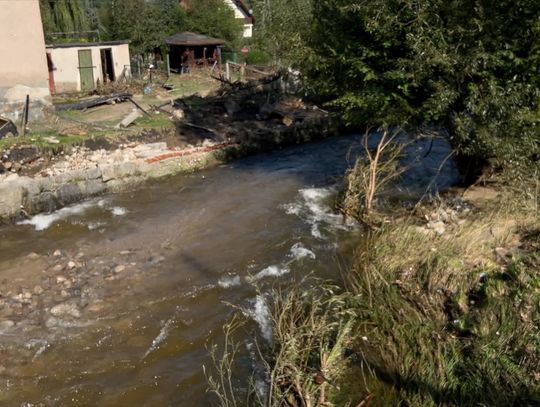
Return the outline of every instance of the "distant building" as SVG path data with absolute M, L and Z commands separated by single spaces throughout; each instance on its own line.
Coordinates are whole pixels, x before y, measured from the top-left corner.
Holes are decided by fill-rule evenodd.
M 62 93 L 94 90 L 100 84 L 111 82 L 131 76 L 130 63 L 129 41 L 108 41 L 110 42 L 76 43 L 66 43 L 46 46 L 47 58 L 51 88 L 51 93 Z
M 234 11 L 236 19 L 242 19 L 244 23 L 244 38 L 251 38 L 253 35 L 253 29 L 254 19 L 252 10 L 247 5 L 244 0 L 224 0 Z
M 169 46 L 170 52 L 170 69 L 177 72 L 186 72 L 197 66 L 207 66 L 220 61 L 221 52 L 220 47 L 224 45 L 226 41 L 222 39 L 209 37 L 201 34 L 190 32 L 182 32 L 165 39 L 165 43 Z
M 44 36 L 39 5 L 39 0 L 28 0 L 24 1 L 6 1 L 1 3 L 0 20 L 0 114 L 16 121 L 22 114 L 27 94 L 30 99 L 30 105 L 29 118 L 35 118 L 42 114 L 43 107 L 51 104 Z
M 227 4 L 233 9 L 236 18 L 242 20 L 244 24 L 244 29 L 243 38 L 251 38 L 253 35 L 253 29 L 254 19 L 252 10 L 248 6 L 244 0 L 222 0 Z M 187 10 L 189 7 L 189 0 L 179 0 L 180 5 Z

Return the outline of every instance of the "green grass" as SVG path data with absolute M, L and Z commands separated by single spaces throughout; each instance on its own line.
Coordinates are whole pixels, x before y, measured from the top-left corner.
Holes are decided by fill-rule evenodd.
M 145 129 L 159 129 L 174 128 L 174 123 L 164 114 L 150 113 L 150 116 L 145 115 L 140 118 L 127 130 L 117 130 L 105 123 L 99 123 L 102 125 L 94 128 L 90 127 L 85 127 L 83 123 L 79 126 L 74 121 L 73 126 L 85 129 L 85 135 L 69 134 L 69 130 L 53 130 L 42 125 L 36 124 L 33 131 L 24 136 L 14 137 L 10 137 L 0 140 L 0 153 L 16 145 L 32 145 L 45 152 L 52 151 L 57 151 L 66 147 L 83 144 L 84 140 L 91 138 L 104 137 L 113 140 L 117 138 L 121 138 L 141 131 Z M 70 112 L 66 111 L 61 113 L 59 117 L 77 120 L 80 116 L 80 112 Z M 58 143 L 52 142 L 47 138 L 56 139 Z M 110 128 L 103 127 L 108 125 Z
M 146 115 L 139 118 L 134 124 L 134 128 L 142 129 L 149 128 L 155 129 L 162 128 L 174 127 L 174 123 L 169 119 L 168 115 L 161 113 L 150 113 L 150 116 Z
M 51 130 L 47 131 L 42 131 L 29 134 L 25 136 L 4 138 L 5 139 L 0 140 L 0 153 L 16 145 L 32 145 L 43 151 L 56 150 L 61 146 L 72 145 L 76 145 L 81 143 L 85 137 L 81 136 L 72 136 L 60 135 L 54 131 Z M 59 141 L 59 143 L 56 143 L 46 140 L 51 137 Z
M 374 406 L 387 405 L 376 400 L 394 394 L 395 403 L 418 406 L 453 405 L 483 405 L 496 406 L 519 405 L 537 405 L 540 400 L 540 252 L 536 250 L 517 251 L 505 262 L 495 262 L 493 252 L 496 247 L 511 247 L 513 238 L 520 234 L 524 245 L 530 240 L 524 231 L 539 232 L 538 213 L 512 212 L 496 209 L 478 215 L 469 222 L 449 232 L 446 237 L 427 236 L 406 223 L 394 224 L 376 232 L 371 232 L 357 249 L 354 266 L 348 277 L 348 283 L 355 300 L 354 310 L 359 314 L 354 348 L 366 367 L 364 374 L 371 376 L 367 391 L 375 393 Z M 515 217 L 521 221 L 521 226 L 510 221 Z

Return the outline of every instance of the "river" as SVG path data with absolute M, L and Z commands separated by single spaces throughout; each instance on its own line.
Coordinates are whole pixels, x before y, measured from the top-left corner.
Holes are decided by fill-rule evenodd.
M 204 406 L 211 403 L 202 366 L 212 367 L 208 348 L 223 341 L 222 326 L 239 307 L 253 317 L 241 340 L 244 345 L 270 339 L 271 331 L 261 299 L 272 287 L 288 285 L 309 274 L 338 281 L 358 228 L 343 223 L 343 219 L 331 210 L 336 186 L 360 149 L 358 136 L 347 136 L 251 157 L 209 170 L 150 183 L 137 191 L 102 197 L 46 215 L 39 215 L 22 224 L 0 227 L 0 404 L 8 406 Z

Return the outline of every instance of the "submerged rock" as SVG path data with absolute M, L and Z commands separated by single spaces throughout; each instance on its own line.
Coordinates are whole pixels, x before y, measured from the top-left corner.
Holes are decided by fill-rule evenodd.
M 13 321 L 9 320 L 5 320 L 0 322 L 0 332 L 3 332 L 8 330 L 12 328 L 15 324 Z
M 79 318 L 81 315 L 80 311 L 76 305 L 72 303 L 61 303 L 51 308 L 50 311 L 51 314 L 57 317 L 63 317 L 70 316 L 75 318 Z

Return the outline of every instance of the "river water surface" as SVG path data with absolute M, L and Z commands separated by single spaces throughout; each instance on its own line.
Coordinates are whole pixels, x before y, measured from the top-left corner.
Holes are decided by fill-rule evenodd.
M 211 366 L 207 347 L 222 340 L 222 326 L 235 310 L 229 304 L 240 306 L 253 316 L 253 325 L 246 330 L 246 344 L 258 336 L 262 341 L 272 336 L 264 308 L 253 285 L 257 283 L 262 290 L 289 283 L 310 273 L 339 280 L 338 262 L 348 235 L 354 233 L 332 210 L 333 186 L 352 162 L 358 147 L 358 137 L 349 136 L 248 158 L 226 166 L 148 184 L 138 191 L 99 198 L 47 215 L 34 217 L 28 223 L 1 228 L 0 287 L 5 322 L 0 332 L 0 404 L 12 406 L 26 405 L 69 406 L 93 405 L 108 406 L 203 406 L 209 403 L 202 366 Z M 70 308 L 51 310 L 57 304 L 68 304 Z
M 360 149 L 358 136 L 347 136 L 251 157 L 214 169 L 147 184 L 138 191 L 102 197 L 47 215 L 39 215 L 22 224 L 0 228 L 0 406 L 207 406 L 210 402 L 202 366 L 211 366 L 208 347 L 223 340 L 222 327 L 238 306 L 254 319 L 245 332 L 244 344 L 271 339 L 272 332 L 267 317 L 264 294 L 274 286 L 285 286 L 309 274 L 340 281 L 339 269 L 358 230 L 342 221 L 331 209 L 336 186 Z M 258 285 L 262 295 L 253 287 Z

